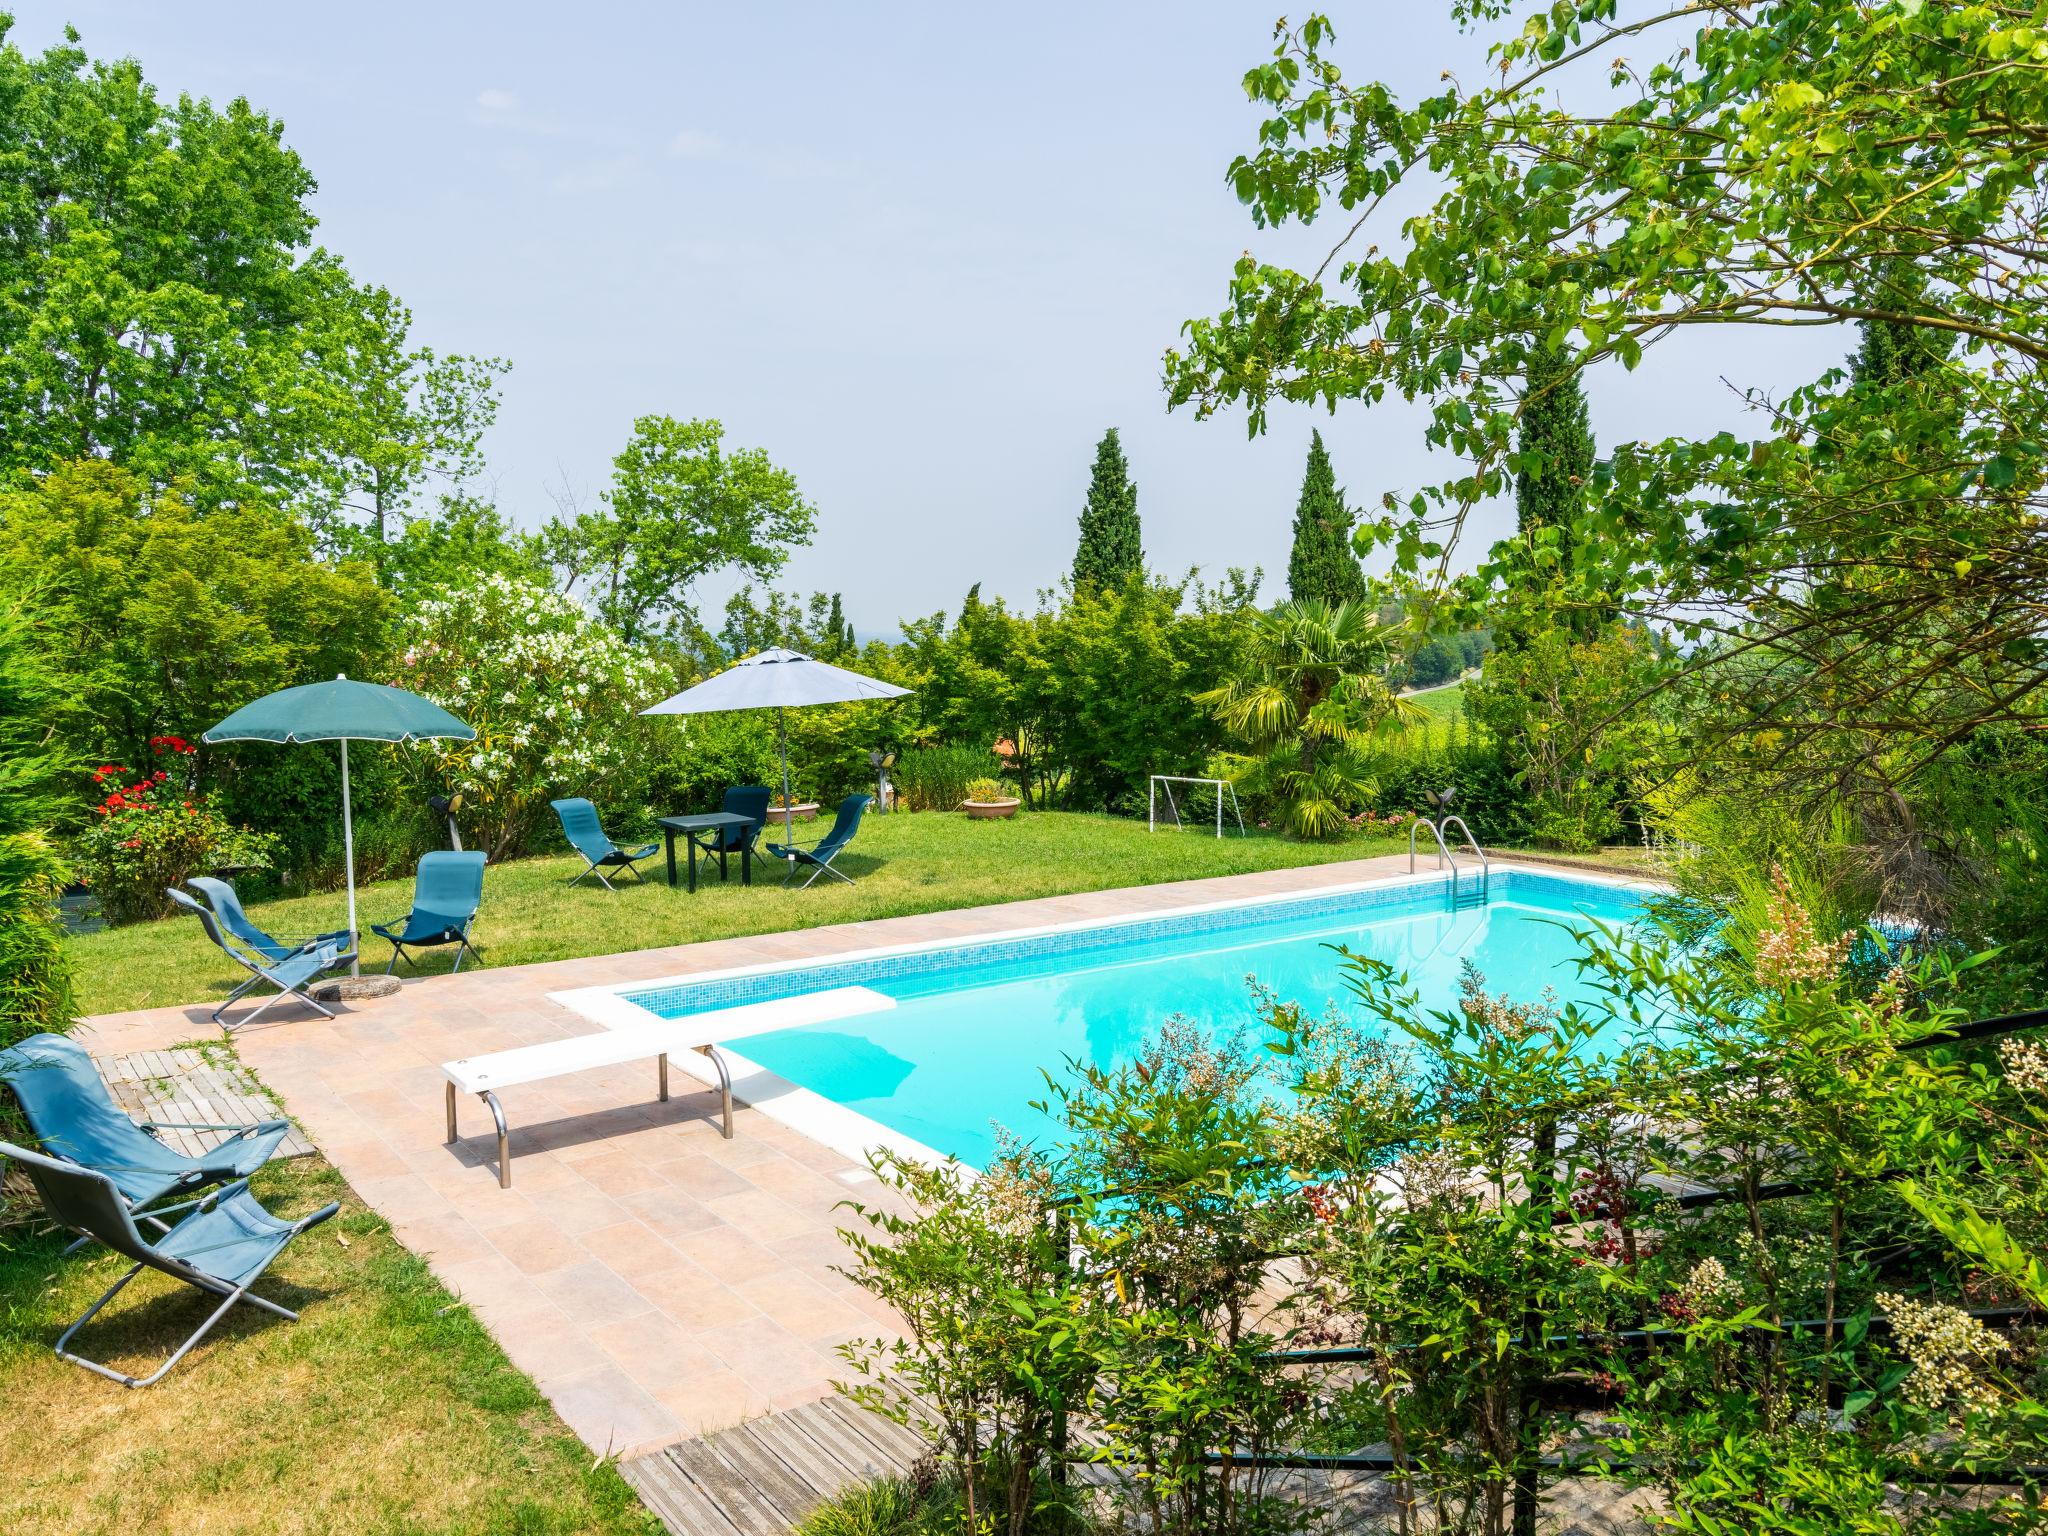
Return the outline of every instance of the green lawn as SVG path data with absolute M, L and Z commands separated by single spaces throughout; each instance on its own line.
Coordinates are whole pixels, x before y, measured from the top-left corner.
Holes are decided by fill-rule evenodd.
M 1441 721 L 1452 722 L 1461 717 L 1463 708 L 1464 682 L 1458 682 L 1409 695 L 1408 702 Z
M 1406 847 L 1390 840 L 1303 844 L 1260 833 L 1220 840 L 1191 830 L 1149 834 L 1143 821 L 1067 813 L 1022 814 L 1012 821 L 974 822 L 959 814 L 870 816 L 838 864 L 859 883 L 850 888 L 826 879 L 807 890 L 782 889 L 779 867 L 758 867 L 755 887 L 709 880 L 694 895 L 664 886 L 656 853 L 649 887 L 635 887 L 628 876 L 613 893 L 587 882 L 572 890 L 559 883 L 582 864 L 567 856 L 518 860 L 489 870 L 477 936 L 489 965 L 504 965 L 621 952 L 681 943 L 1085 891 L 1365 857 Z M 174 919 L 74 936 L 68 943 L 78 974 L 81 1010 L 88 1014 L 220 998 L 243 976 L 207 942 L 196 919 Z M 250 913 L 258 924 L 286 939 L 345 924 L 344 897 L 330 893 L 255 906 Z M 397 920 L 408 908 L 411 886 L 410 880 L 372 884 L 358 892 L 362 922 Z M 364 957 L 381 967 L 390 950 L 367 936 Z M 423 969 L 447 969 L 449 951 L 428 955 Z
M 661 1528 L 610 1465 L 595 1461 L 484 1330 L 318 1157 L 272 1165 L 257 1177 L 258 1195 L 283 1214 L 299 1214 L 333 1198 L 344 1201 L 343 1214 L 297 1240 L 258 1289 L 303 1314 L 296 1324 L 240 1307 L 158 1385 L 134 1392 L 56 1359 L 50 1347 L 61 1327 L 118 1277 L 127 1262 L 99 1249 L 63 1260 L 63 1239 L 0 1225 L 0 1444 L 8 1448 L 0 1490 L 0 1530 L 12 1536 L 127 1536 L 144 1531 L 245 1533 L 249 1536 L 499 1536 L 660 1536 Z M 160 1360 L 216 1303 L 153 1273 L 135 1281 L 76 1341 L 85 1353 L 133 1368 Z

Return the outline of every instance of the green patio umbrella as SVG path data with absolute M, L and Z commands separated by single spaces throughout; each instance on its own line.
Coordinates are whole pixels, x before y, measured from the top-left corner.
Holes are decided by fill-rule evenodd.
M 353 862 L 353 847 L 348 752 L 348 741 L 404 742 L 425 739 L 474 740 L 475 729 L 425 698 L 395 687 L 354 681 L 338 674 L 334 680 L 284 689 L 242 707 L 201 735 L 208 745 L 237 741 L 261 741 L 282 744 L 339 741 L 344 809 L 344 845 L 348 895 L 348 923 L 352 949 L 359 949 Z M 360 974 L 359 959 L 352 963 L 352 974 Z

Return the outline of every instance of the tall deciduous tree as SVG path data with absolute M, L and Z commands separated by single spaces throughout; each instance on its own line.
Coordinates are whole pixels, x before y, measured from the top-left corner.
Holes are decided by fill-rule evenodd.
M 1363 569 L 1350 544 L 1353 515 L 1335 481 L 1334 471 L 1319 431 L 1313 431 L 1294 523 L 1288 570 L 1289 593 L 1296 601 L 1317 600 L 1331 605 L 1364 602 L 1367 592 Z
M 601 509 L 551 524 L 547 537 L 552 552 L 574 580 L 586 578 L 599 613 L 630 640 L 663 630 L 681 635 L 695 619 L 691 589 L 700 578 L 716 570 L 735 569 L 761 581 L 773 578 L 793 548 L 807 543 L 815 527 L 816 511 L 802 496 L 791 473 L 774 465 L 762 449 L 725 449 L 721 424 L 714 420 L 678 421 L 662 414 L 637 418 L 631 438 L 614 461 L 614 478 Z
M 1500 28 L 1484 78 L 1470 87 L 1453 74 L 1419 102 L 1337 64 L 1329 22 L 1317 15 L 1287 29 L 1245 85 L 1267 120 L 1229 176 L 1262 225 L 1344 212 L 1333 246 L 1307 272 L 1244 258 L 1223 313 L 1193 322 L 1166 367 L 1170 397 L 1206 411 L 1241 402 L 1258 430 L 1272 401 L 1417 400 L 1429 410 L 1428 440 L 1461 462 L 1455 477 L 1374 509 L 1360 537 L 1437 596 L 1442 623 L 1473 622 L 1501 591 L 1530 607 L 1559 601 L 1669 628 L 1688 644 L 1690 670 L 1722 669 L 1703 697 L 1706 741 L 1768 773 L 1872 776 L 1890 790 L 1989 723 L 2048 720 L 2048 665 L 2039 594 L 2048 588 L 2048 312 L 2039 195 L 2048 181 L 2048 86 L 2032 11 L 1931 0 L 1766 0 L 1740 11 L 1684 5 L 1621 20 L 1610 0 L 1567 0 Z M 1917 390 L 1859 388 L 1833 368 L 1809 380 L 1757 377 L 1750 390 L 1754 431 L 1705 431 L 1680 421 L 1663 440 L 1619 445 L 1601 465 L 1572 531 L 1573 564 L 1562 585 L 1530 583 L 1517 547 L 1498 548 L 1460 577 L 1457 544 L 1472 511 L 1509 486 L 1519 390 L 1539 349 L 1582 369 L 1609 359 L 1629 370 L 1707 327 L 1802 327 L 1885 325 L 1883 352 L 1908 333 L 1952 337 L 1956 353 Z M 1509 17 L 1508 0 L 1453 0 L 1457 19 L 1481 27 Z M 1870 275 L 1903 258 L 1922 281 L 1873 289 Z
M 1143 572 L 1144 564 L 1136 485 L 1131 480 L 1116 428 L 1110 428 L 1099 442 L 1086 501 L 1080 517 L 1080 535 L 1073 567 L 1074 586 L 1116 587 Z
M 42 472 L 85 456 L 114 460 L 152 486 L 176 484 L 198 510 L 260 500 L 322 521 L 365 493 L 383 510 L 402 504 L 425 470 L 466 464 L 489 417 L 492 364 L 430 354 L 407 343 L 405 311 L 385 292 L 358 287 L 336 257 L 313 245 L 312 174 L 283 139 L 282 125 L 239 98 L 223 107 L 189 96 L 163 102 L 135 62 L 94 63 L 69 32 L 66 42 L 34 57 L 7 40 L 12 19 L 0 12 L 0 380 L 0 469 Z

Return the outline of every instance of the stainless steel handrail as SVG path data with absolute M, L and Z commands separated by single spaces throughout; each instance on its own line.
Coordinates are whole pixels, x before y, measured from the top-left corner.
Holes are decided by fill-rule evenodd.
M 1454 908 L 1457 902 L 1459 882 L 1459 868 L 1436 823 L 1418 814 L 1411 826 L 1410 843 L 1410 873 L 1415 872 L 1417 829 L 1421 826 L 1429 826 L 1439 854 L 1439 870 L 1448 865 L 1450 872 L 1451 900 Z
M 1443 818 L 1442 827 L 1450 827 L 1454 822 L 1463 835 L 1464 841 L 1478 857 L 1481 865 L 1482 894 L 1490 890 L 1490 863 L 1484 851 L 1462 817 L 1454 814 Z M 1439 842 L 1443 840 L 1439 831 Z

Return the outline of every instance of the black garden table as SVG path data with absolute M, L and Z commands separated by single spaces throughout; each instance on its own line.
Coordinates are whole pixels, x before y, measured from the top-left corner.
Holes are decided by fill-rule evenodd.
M 728 855 L 731 850 L 717 846 L 717 836 L 726 830 L 754 825 L 753 818 L 732 813 L 719 812 L 659 818 L 665 840 L 668 883 L 673 887 L 677 881 L 676 843 L 679 835 L 687 842 L 688 890 L 693 894 L 697 885 L 697 861 L 700 847 L 707 856 L 715 854 L 719 861 L 722 880 L 729 877 Z M 751 844 L 742 851 L 742 884 L 751 886 L 751 863 L 754 856 Z

